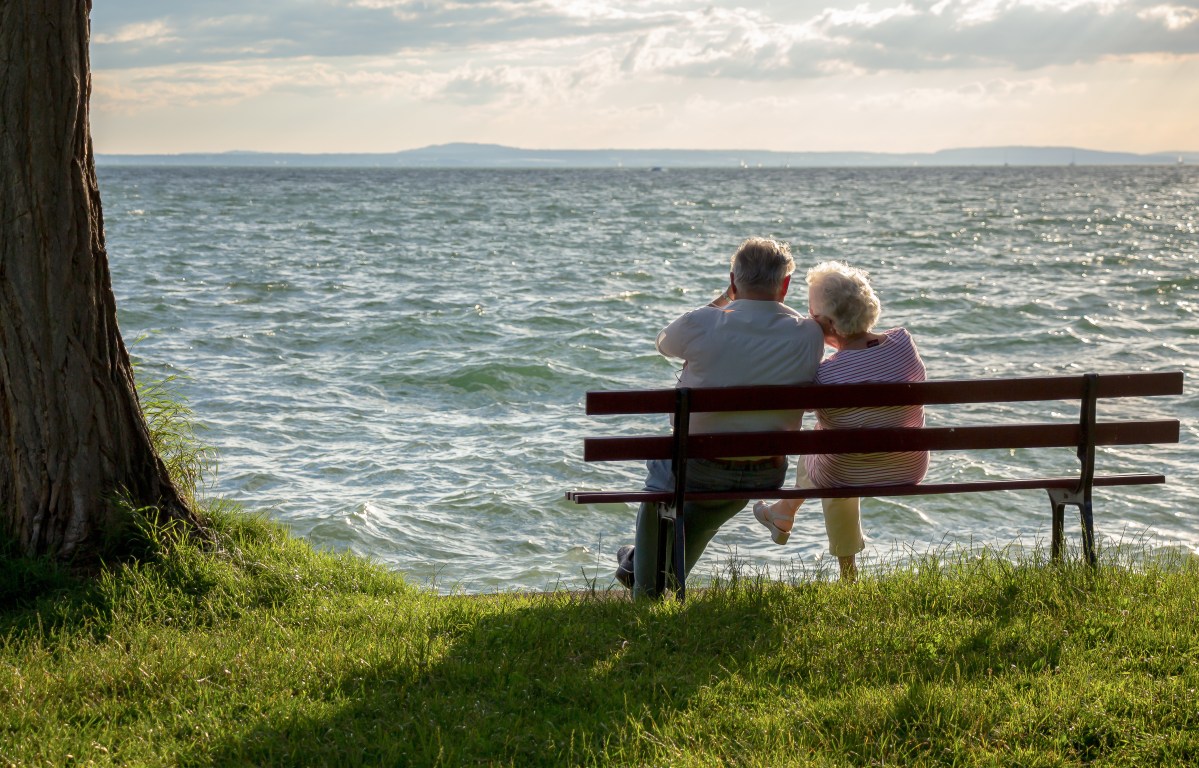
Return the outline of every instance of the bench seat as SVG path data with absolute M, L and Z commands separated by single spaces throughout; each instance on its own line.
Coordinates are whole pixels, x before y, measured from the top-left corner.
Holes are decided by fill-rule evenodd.
M 796 499 L 909 496 L 1016 490 L 1047 489 L 1053 488 L 1072 489 L 1078 485 L 1078 477 L 1043 477 L 1014 480 L 993 480 L 968 482 L 874 485 L 804 489 L 792 488 L 706 492 L 691 491 L 687 493 L 687 501 L 728 500 L 742 498 L 765 499 Z M 674 497 L 673 491 L 569 491 L 566 496 L 568 500 L 581 504 L 628 503 L 670 503 Z M 1167 478 L 1160 474 L 1120 474 L 1094 477 L 1092 486 L 1119 486 L 1164 484 Z

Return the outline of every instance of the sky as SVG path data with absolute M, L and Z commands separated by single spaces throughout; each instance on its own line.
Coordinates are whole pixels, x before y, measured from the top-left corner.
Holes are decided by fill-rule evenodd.
M 758 149 L 784 151 L 926 152 L 959 147 L 1033 145 L 1138 152 L 1199 151 L 1199 0 L 396 0 L 94 0 L 91 17 L 92 133 L 98 154 L 252 151 L 305 152 L 390 152 L 452 142 L 492 143 L 534 149 Z

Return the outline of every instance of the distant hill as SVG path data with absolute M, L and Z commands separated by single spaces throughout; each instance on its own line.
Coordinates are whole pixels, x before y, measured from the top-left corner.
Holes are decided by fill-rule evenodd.
M 267 167 L 492 168 L 636 168 L 843 167 L 983 166 L 1164 165 L 1199 163 L 1199 152 L 1184 151 L 1143 154 L 1101 151 L 1069 147 L 1032 147 L 1020 146 L 947 149 L 929 153 L 830 152 L 785 152 L 754 150 L 601 149 L 583 150 L 549 150 L 523 149 L 491 144 L 453 143 L 391 153 L 349 153 L 315 154 L 246 152 L 129 155 L 97 154 L 98 166 L 139 165 Z

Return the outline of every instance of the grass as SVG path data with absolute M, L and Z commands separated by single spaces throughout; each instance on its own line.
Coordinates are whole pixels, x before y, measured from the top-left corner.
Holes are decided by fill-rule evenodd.
M 146 523 L 141 559 L 106 565 L 96 578 L 83 579 L 45 561 L 0 558 L 0 765 L 343 766 L 368 765 L 1104 766 L 1195 765 L 1199 760 L 1199 572 L 1194 558 L 1107 556 L 1097 570 L 1075 563 L 1053 566 L 1034 554 L 1014 563 L 996 551 L 940 553 L 868 574 L 852 586 L 804 576 L 781 581 L 730 568 L 713 587 L 692 591 L 686 603 L 635 604 L 610 591 L 437 596 L 364 559 L 315 551 L 274 524 L 221 503 L 208 504 L 213 540 L 199 543 Z
M 161 378 L 144 374 L 145 363 L 134 356 L 133 364 L 137 382 L 137 394 L 155 449 L 185 500 L 194 507 L 199 504 L 198 491 L 204 486 L 205 478 L 216 472 L 216 452 L 202 443 L 197 436 L 197 423 L 186 399 L 178 389 L 179 375 L 165 375 Z
M 789 583 L 732 574 L 683 603 L 634 604 L 611 592 L 436 596 L 363 559 L 316 552 L 267 521 L 216 508 L 217 550 L 167 540 L 154 560 L 110 567 L 95 581 L 43 577 L 26 599 L 8 598 L 0 630 L 0 765 L 85 765 L 1191 765 L 1199 761 L 1199 569 L 1189 562 L 1048 566 L 1040 562 L 1012 563 L 988 551 L 916 563 L 848 585 L 821 582 Z

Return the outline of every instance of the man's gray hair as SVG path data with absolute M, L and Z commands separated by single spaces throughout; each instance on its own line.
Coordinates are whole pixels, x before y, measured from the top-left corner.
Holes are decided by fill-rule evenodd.
M 843 336 L 849 337 L 871 331 L 881 312 L 881 304 L 869 281 L 869 274 L 865 271 L 838 261 L 827 261 L 816 265 L 807 271 L 807 282 L 810 288 L 822 301 L 824 314 L 832 323 L 836 331 Z
M 750 237 L 743 242 L 731 259 L 731 269 L 738 290 L 747 290 L 757 292 L 777 293 L 782 287 L 785 278 L 795 270 L 794 261 L 787 244 L 772 239 L 757 237 Z

